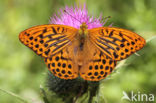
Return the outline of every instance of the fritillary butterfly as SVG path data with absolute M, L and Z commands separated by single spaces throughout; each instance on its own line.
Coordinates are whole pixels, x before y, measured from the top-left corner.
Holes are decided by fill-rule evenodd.
M 142 37 L 135 33 L 125 29 L 113 27 L 102 27 L 98 28 L 88 29 L 86 23 L 82 23 L 82 24 L 79 29 L 74 28 L 69 26 L 61 25 L 49 24 L 51 25 L 42 25 L 33 27 L 26 30 L 20 33 L 19 38 L 22 43 L 32 49 L 35 53 L 44 58 L 46 64 L 49 70 L 56 76 L 62 79 L 74 79 L 78 77 L 79 75 L 84 79 L 90 81 L 98 81 L 105 78 L 107 76 L 111 73 L 116 65 L 117 61 L 119 61 L 126 58 L 137 51 L 144 47 L 146 43 L 144 39 Z

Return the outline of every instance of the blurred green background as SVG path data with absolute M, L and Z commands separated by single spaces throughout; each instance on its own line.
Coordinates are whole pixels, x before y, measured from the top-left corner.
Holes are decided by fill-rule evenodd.
M 47 69 L 42 59 L 25 46 L 19 42 L 18 36 L 20 32 L 32 26 L 44 24 L 48 24 L 51 16 L 59 10 L 67 5 L 72 6 L 80 1 L 68 0 L 5 0 L 0 0 L 0 64 L 0 89 L 18 94 L 20 97 L 34 101 L 31 103 L 39 103 L 43 100 L 40 95 L 40 85 L 45 85 L 45 81 L 46 73 Z M 121 101 L 122 96 L 123 96 L 122 92 L 124 91 L 130 95 L 131 91 L 138 93 L 138 91 L 143 94 L 154 94 L 156 97 L 156 39 L 154 39 L 149 41 L 145 47 L 140 51 L 138 52 L 141 56 L 134 55 L 128 58 L 122 67 L 119 67 L 118 73 L 114 73 L 111 79 L 106 80 L 101 82 L 100 89 L 100 95 L 104 97 L 106 103 L 116 103 L 125 102 L 130 103 L 127 101 Z M 112 16 L 112 18 L 107 22 L 106 26 L 113 22 L 114 26 L 128 29 L 138 33 L 147 40 L 148 40 L 156 35 L 156 0 L 87 0 L 86 3 L 89 13 L 97 17 L 101 14 L 105 17 L 106 16 Z M 0 90 L 0 103 L 23 103 L 13 96 L 9 95 L 5 93 Z M 81 3 L 85 2 L 85 0 L 80 0 Z M 152 103 L 156 103 L 156 101 Z

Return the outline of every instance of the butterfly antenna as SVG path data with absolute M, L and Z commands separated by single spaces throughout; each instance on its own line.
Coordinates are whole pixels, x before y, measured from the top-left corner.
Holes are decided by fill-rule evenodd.
M 76 18 L 69 13 L 65 10 L 63 11 L 73 18 L 81 23 L 81 21 Z
M 103 25 L 104 23 L 105 25 L 108 20 L 109 18 L 110 20 L 111 16 L 109 16 L 102 18 L 101 22 L 102 21 L 103 21 Z
M 100 20 L 105 21 L 111 18 L 111 16 L 108 16 L 103 18 Z
M 111 16 L 108 16 L 103 18 L 99 21 L 102 21 L 104 25 L 108 20 L 109 18 L 110 20 Z M 94 20 L 94 21 L 87 23 L 87 25 L 91 23 L 97 22 Z

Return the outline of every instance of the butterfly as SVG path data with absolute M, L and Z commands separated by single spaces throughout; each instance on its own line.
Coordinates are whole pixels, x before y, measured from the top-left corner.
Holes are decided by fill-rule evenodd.
M 80 76 L 81 77 L 85 80 L 92 81 L 98 81 L 107 77 L 114 69 L 118 61 L 122 60 L 128 57 L 145 46 L 146 42 L 142 37 L 135 33 L 131 31 L 125 29 L 114 27 L 102 27 L 90 29 L 87 28 L 87 24 L 86 23 L 82 23 L 79 29 L 70 26 L 54 24 L 45 25 L 41 25 L 33 27 L 30 28 L 23 31 L 19 34 L 19 40 L 25 45 L 30 48 L 38 55 L 44 58 L 44 60 L 49 70 L 53 74 L 58 77 L 62 79 L 74 79 Z

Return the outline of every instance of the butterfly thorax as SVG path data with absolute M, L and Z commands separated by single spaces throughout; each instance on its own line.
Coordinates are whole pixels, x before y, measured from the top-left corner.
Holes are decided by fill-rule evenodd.
M 87 23 L 82 23 L 82 25 L 81 25 L 79 30 L 78 33 L 78 38 L 80 50 L 83 50 L 83 47 L 88 33 L 87 28 L 89 27 L 85 24 Z

